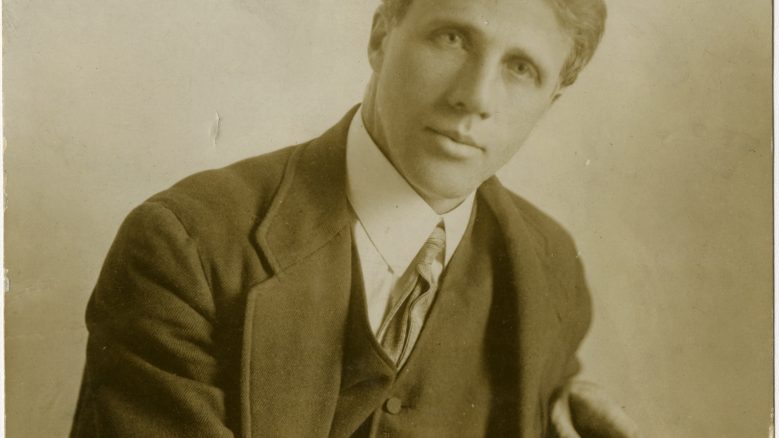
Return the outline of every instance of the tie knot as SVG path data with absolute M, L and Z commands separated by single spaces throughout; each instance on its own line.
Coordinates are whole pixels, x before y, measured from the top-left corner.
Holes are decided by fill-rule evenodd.
M 418 253 L 417 266 L 420 274 L 421 274 L 429 281 L 429 273 L 433 262 L 443 253 L 445 245 L 445 232 L 443 222 L 440 222 L 427 239 Z

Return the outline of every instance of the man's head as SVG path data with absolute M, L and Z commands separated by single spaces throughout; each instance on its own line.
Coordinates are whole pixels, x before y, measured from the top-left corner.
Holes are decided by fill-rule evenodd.
M 366 125 L 382 151 L 414 188 L 439 212 L 451 209 L 510 159 L 564 87 L 571 84 L 592 55 L 602 33 L 605 8 L 600 0 L 385 0 L 374 17 L 369 48 L 369 59 L 374 73 L 364 102 L 363 113 Z

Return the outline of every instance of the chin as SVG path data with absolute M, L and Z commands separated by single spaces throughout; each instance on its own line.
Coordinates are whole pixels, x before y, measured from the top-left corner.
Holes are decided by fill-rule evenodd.
M 448 200 L 462 200 L 478 188 L 479 184 L 470 184 L 460 175 L 442 175 L 442 172 L 430 172 L 430 175 L 438 175 L 432 179 L 428 177 L 420 179 L 419 184 L 414 184 L 419 192 L 426 198 Z

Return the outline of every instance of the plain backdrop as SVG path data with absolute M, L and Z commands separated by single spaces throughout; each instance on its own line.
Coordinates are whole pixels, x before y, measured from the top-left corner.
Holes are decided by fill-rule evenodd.
M 596 57 L 577 82 L 554 107 L 514 159 L 499 173 L 505 184 L 556 217 L 575 235 L 594 297 L 595 320 L 582 351 L 586 377 L 604 385 L 641 426 L 647 437 L 768 437 L 772 405 L 771 2 L 719 0 L 611 1 L 607 32 Z M 4 71 L 7 198 L 6 251 L 10 289 L 6 295 L 7 432 L 9 437 L 64 436 L 69 429 L 84 361 L 85 340 L 84 309 L 104 257 L 122 219 L 133 206 L 189 174 L 305 140 L 321 133 L 360 100 L 370 72 L 365 50 L 375 0 L 189 0 L 185 1 L 113 0 L 5 0 L 4 5 Z

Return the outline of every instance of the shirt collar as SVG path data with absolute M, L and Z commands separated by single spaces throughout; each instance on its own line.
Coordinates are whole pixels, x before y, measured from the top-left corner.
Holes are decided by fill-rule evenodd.
M 399 275 L 407 268 L 437 224 L 443 220 L 446 236 L 444 263 L 448 262 L 462 239 L 470 219 L 474 197 L 473 191 L 457 208 L 439 216 L 407 182 L 383 154 L 368 133 L 362 121 L 361 108 L 355 115 L 351 123 L 347 139 L 346 162 L 348 199 L 356 215 L 376 249 L 393 272 Z

